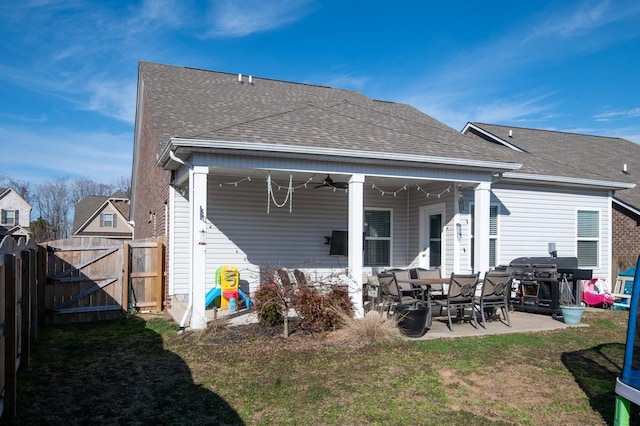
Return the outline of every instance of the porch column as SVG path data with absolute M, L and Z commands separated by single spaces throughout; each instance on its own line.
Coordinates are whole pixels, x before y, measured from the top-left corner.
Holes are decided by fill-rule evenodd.
M 360 319 L 364 314 L 362 295 L 363 255 L 364 203 L 363 205 L 365 176 L 361 174 L 353 174 L 349 180 L 348 201 L 349 210 L 348 237 L 348 270 L 352 279 L 349 284 L 349 291 L 354 307 L 355 317 Z
M 192 312 L 190 326 L 193 329 L 204 329 L 207 325 L 205 310 L 206 276 L 206 232 L 207 187 L 208 167 L 202 166 L 193 166 L 189 172 L 191 224 L 190 231 L 192 252 L 191 259 Z
M 491 186 L 490 182 L 481 182 L 475 187 L 474 194 L 475 213 L 474 214 L 474 272 L 479 272 L 483 275 L 489 268 L 489 251 L 490 243 L 489 238 L 490 232 L 489 228 L 490 224 L 490 194 Z

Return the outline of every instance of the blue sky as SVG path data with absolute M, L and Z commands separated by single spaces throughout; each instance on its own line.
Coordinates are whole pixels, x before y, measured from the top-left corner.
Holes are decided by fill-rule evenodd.
M 11 178 L 36 183 L 62 177 L 83 177 L 106 183 L 130 175 L 138 61 L 142 60 L 357 90 L 372 98 L 408 103 L 459 131 L 469 121 L 621 137 L 640 143 L 640 4 L 637 0 L 511 1 L 460 1 L 436 2 L 420 0 L 373 1 L 323 0 L 149 0 L 143 1 L 27 0 L 0 3 L 0 142 L 0 171 Z

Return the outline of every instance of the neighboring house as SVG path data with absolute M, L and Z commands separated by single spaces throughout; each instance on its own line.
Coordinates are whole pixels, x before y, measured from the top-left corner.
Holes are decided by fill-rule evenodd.
M 10 235 L 18 237 L 24 236 L 31 237 L 30 224 L 30 217 L 32 208 L 17 192 L 10 188 L 0 188 L 0 239 L 6 235 Z
M 372 100 L 354 91 L 182 67 L 141 62 L 139 70 L 132 181 L 132 216 L 136 224 L 135 237 L 168 236 L 168 294 L 172 301 L 192 303 L 191 328 L 205 328 L 205 292 L 215 284 L 215 269 L 226 264 L 239 267 L 242 290 L 252 294 L 274 267 L 306 268 L 314 278 L 344 270 L 358 314 L 362 313 L 362 285 L 365 275 L 390 267 L 439 267 L 443 273 L 483 271 L 521 256 L 545 256 L 552 241 L 562 256 L 575 256 L 581 243 L 575 236 L 575 227 L 595 223 L 599 257 L 594 267 L 599 274 L 610 271 L 611 218 L 609 208 L 613 191 L 633 187 L 630 179 L 596 179 L 587 167 L 552 173 L 555 167 L 542 157 L 493 143 L 481 144 L 406 104 Z M 332 255 L 326 237 L 346 234 L 348 256 Z
M 640 252 L 640 185 L 640 145 L 624 139 L 563 132 L 478 123 L 473 122 L 466 125 L 462 132 L 467 135 L 535 155 L 547 164 L 544 170 L 530 169 L 534 173 L 562 176 L 572 176 L 582 171 L 587 171 L 593 180 L 612 181 L 629 181 L 636 184 L 635 188 L 620 189 L 612 193 L 609 206 L 611 219 L 611 231 L 611 248 L 601 244 L 598 248 L 605 255 L 611 255 L 611 277 L 615 278 L 617 272 L 635 264 Z M 579 243 L 586 250 L 591 250 L 587 241 Z M 589 210 L 592 206 L 582 205 L 575 208 Z M 519 172 L 525 172 L 530 168 L 526 165 Z M 604 266 L 604 259 L 596 264 Z M 591 252 L 591 256 L 596 256 L 598 252 Z M 566 180 L 558 177 L 557 181 Z
M 133 239 L 133 225 L 129 222 L 130 202 L 124 193 L 119 191 L 110 196 L 90 196 L 85 198 L 76 204 L 75 208 L 72 235 L 74 237 L 96 237 L 114 239 Z

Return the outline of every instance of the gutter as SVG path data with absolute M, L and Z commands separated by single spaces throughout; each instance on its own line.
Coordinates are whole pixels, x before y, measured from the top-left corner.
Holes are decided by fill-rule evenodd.
M 170 159 L 184 165 L 184 160 L 179 159 L 175 154 L 176 148 L 205 149 L 213 149 L 256 152 L 275 154 L 301 155 L 306 157 L 323 156 L 353 160 L 357 159 L 361 160 L 394 161 L 428 164 L 443 166 L 490 169 L 496 171 L 508 171 L 520 169 L 521 164 L 496 161 L 455 158 L 409 154 L 355 150 L 335 148 L 327 148 L 303 146 L 230 141 L 175 138 L 171 138 L 169 142 L 158 156 L 156 164 L 161 167 L 165 167 Z
M 192 310 L 193 306 L 193 291 L 194 293 L 193 284 L 193 279 L 190 279 L 191 285 L 189 286 L 188 303 L 182 318 L 179 325 L 178 333 L 184 332 L 186 322 Z M 179 163 L 191 169 L 192 165 L 186 161 L 181 159 L 176 156 L 174 152 L 170 150 L 168 154 L 170 158 L 174 161 Z M 192 246 L 190 243 L 190 249 L 192 252 Z M 191 252 L 190 256 L 192 257 L 193 253 Z
M 563 184 L 579 186 L 599 187 L 605 189 L 615 190 L 630 189 L 635 188 L 636 184 L 634 183 L 610 181 L 561 176 L 543 175 L 532 174 L 512 172 L 506 172 L 502 174 L 503 180 L 508 180 L 524 182 L 538 183 L 547 182 L 545 183 Z

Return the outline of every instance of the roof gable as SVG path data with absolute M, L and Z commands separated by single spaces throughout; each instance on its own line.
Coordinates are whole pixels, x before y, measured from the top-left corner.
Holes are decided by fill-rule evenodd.
M 636 207 L 640 207 L 640 145 L 621 138 L 579 134 L 575 133 L 497 125 L 473 122 L 468 124 L 487 133 L 485 140 L 491 139 L 495 142 L 513 145 L 527 153 L 522 172 L 552 173 L 555 169 L 557 175 L 567 174 L 619 182 L 636 183 L 636 188 L 616 191 L 616 197 Z

